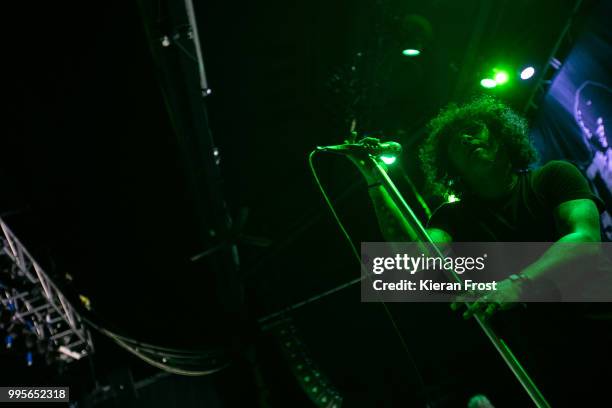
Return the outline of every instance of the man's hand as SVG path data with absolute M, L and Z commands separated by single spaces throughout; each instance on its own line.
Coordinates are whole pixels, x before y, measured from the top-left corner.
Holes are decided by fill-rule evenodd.
M 347 155 L 347 156 L 357 167 L 366 180 L 367 184 L 371 185 L 382 181 L 378 179 L 378 174 L 375 170 L 375 166 L 370 157 L 365 153 L 360 154 L 358 153 Z M 380 142 L 377 138 L 366 137 L 362 139 L 357 143 L 367 145 L 371 144 L 376 147 Z M 383 162 L 377 159 L 373 159 L 380 165 L 386 170 L 386 167 Z
M 474 295 L 478 296 L 478 294 L 473 294 L 470 296 L 459 296 L 456 301 L 451 304 L 451 310 L 458 310 L 463 303 L 468 306 L 467 310 L 463 312 L 463 317 L 467 319 L 477 314 L 485 318 L 489 318 L 499 310 L 508 310 L 515 306 L 520 302 L 522 293 L 522 287 L 520 283 L 509 278 L 498 282 L 496 290 L 482 293 L 477 300 L 470 304 L 468 299 L 473 299 Z

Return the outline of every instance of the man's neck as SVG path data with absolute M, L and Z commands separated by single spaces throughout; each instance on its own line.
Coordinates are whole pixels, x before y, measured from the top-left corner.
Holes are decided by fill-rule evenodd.
M 511 192 L 518 180 L 518 176 L 512 169 L 510 166 L 504 166 L 501 168 L 495 166 L 488 175 L 478 182 L 478 184 L 472 191 L 480 198 L 487 200 L 494 200 L 503 197 Z

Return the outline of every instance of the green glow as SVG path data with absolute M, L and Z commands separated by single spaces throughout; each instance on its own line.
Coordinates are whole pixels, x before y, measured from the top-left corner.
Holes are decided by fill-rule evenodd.
M 396 162 L 396 157 L 394 156 L 381 156 L 380 158 L 385 164 L 390 165 Z
M 507 72 L 503 71 L 499 70 L 501 71 L 496 72 L 494 79 L 495 79 L 495 82 L 499 85 L 506 84 L 504 83 L 508 82 L 509 76 Z
M 453 194 L 449 194 L 451 195 L 448 195 L 447 200 L 450 204 L 451 203 L 459 201 L 459 198 Z
M 493 79 L 487 78 L 480 80 L 481 87 L 482 86 L 486 88 L 493 88 L 497 86 L 497 82 Z
M 412 49 L 408 48 L 403 50 L 402 53 L 404 56 L 408 56 L 411 57 L 420 55 L 420 50 L 416 49 Z

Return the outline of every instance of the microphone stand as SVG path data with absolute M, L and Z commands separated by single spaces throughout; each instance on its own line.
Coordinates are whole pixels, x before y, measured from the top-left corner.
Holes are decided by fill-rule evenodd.
M 474 317 L 480 327 L 499 353 L 504 361 L 516 377 L 530 397 L 534 404 L 539 408 L 550 408 L 549 404 L 508 346 L 494 331 L 489 322 L 476 314 Z M 386 171 L 372 155 L 368 155 L 368 160 L 371 160 L 384 186 L 406 221 L 416 233 L 420 242 L 427 243 L 430 248 L 439 256 L 444 256 L 433 242 L 431 238 L 423 226 L 388 175 Z M 456 281 L 461 282 L 461 278 L 452 270 L 450 272 Z

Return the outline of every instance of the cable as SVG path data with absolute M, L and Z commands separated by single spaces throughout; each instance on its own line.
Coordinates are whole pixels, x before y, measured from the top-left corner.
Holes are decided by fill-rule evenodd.
M 181 352 L 186 354 L 190 353 L 195 354 L 201 354 L 206 353 L 211 351 L 209 350 L 194 350 L 171 348 L 165 347 L 143 342 L 132 338 L 120 335 L 107 329 L 106 330 L 114 336 L 124 341 L 129 343 L 133 343 L 136 347 L 143 348 L 148 348 L 156 350 L 161 353 L 166 353 L 164 352 L 173 353 L 181 353 Z M 86 322 L 90 323 L 89 321 Z
M 118 338 L 127 343 L 131 343 L 135 347 L 143 349 L 152 349 L 152 352 L 157 352 L 161 354 L 166 352 L 171 353 L 177 353 L 192 354 L 196 355 L 201 354 L 210 353 L 210 349 L 204 350 L 206 349 L 185 349 L 166 347 L 140 341 L 124 335 L 120 334 L 113 330 L 108 329 L 104 327 L 105 325 L 101 323 L 95 323 L 93 319 L 100 321 L 100 317 L 96 316 L 91 310 L 83 308 L 81 302 L 75 302 L 76 307 L 71 304 L 75 310 L 77 310 L 79 315 L 82 320 L 96 330 L 100 332 L 103 330 L 111 336 Z
M 87 324 L 102 334 L 110 338 L 123 348 L 155 367 L 174 374 L 194 376 L 205 375 L 218 371 L 229 365 L 229 358 L 217 349 L 216 353 L 208 351 L 204 353 L 177 349 L 165 348 L 145 343 L 119 335 L 95 323 L 85 316 L 91 313 L 84 307 L 83 303 L 69 298 L 58 286 L 36 263 L 19 241 L 2 222 L 2 230 L 7 239 L 9 245 L 18 245 L 17 249 L 10 248 L 15 255 L 11 258 L 11 254 L 5 248 L 4 239 L 0 244 L 0 248 L 19 269 L 34 283 L 34 279 L 28 276 L 28 268 L 34 268 L 38 277 L 38 281 L 47 295 L 43 299 L 57 310 L 55 310 L 70 327 L 68 331 L 77 334 L 81 343 L 85 343 L 90 347 L 89 336 L 83 323 Z M 25 292 L 21 294 L 10 294 L 11 305 L 19 297 L 25 297 L 29 292 Z M 16 315 L 21 323 L 27 325 L 28 321 L 17 310 Z M 184 369 L 181 365 L 187 365 L 193 367 L 206 369 Z M 20 256 L 24 254 L 23 261 L 18 263 L 15 257 Z M 28 301 L 21 299 L 20 303 L 24 303 L 29 311 Z M 174 365 L 164 364 L 169 361 L 179 363 Z M 56 304 L 58 300 L 61 304 L 62 312 Z M 63 336 L 64 332 L 60 334 L 55 334 L 54 337 Z M 19 309 L 19 304 L 15 303 L 15 307 Z M 6 303 L 1 297 L 1 304 Z M 52 295 L 47 294 L 50 290 Z
M 361 258 L 351 238 L 336 212 L 327 194 L 324 189 L 316 172 L 313 162 L 314 155 L 319 151 L 314 149 L 309 155 L 308 160 L 310 169 L 317 185 L 335 220 L 351 248 L 353 254 L 363 270 L 363 266 Z M 394 330 L 399 338 L 402 346 L 414 368 L 419 383 L 424 393 L 426 390 L 426 386 L 423 378 L 417 366 L 416 362 L 409 349 L 407 343 L 398 326 L 385 301 L 379 301 L 383 307 L 392 325 Z M 341 287 L 344 288 L 352 285 L 348 285 Z
M 66 299 L 77 312 L 82 321 L 101 334 L 111 339 L 121 347 L 139 358 L 155 367 L 174 374 L 189 376 L 200 376 L 210 374 L 226 367 L 230 364 L 229 358 L 223 354 L 223 350 L 219 349 L 215 350 L 189 350 L 164 347 L 139 341 L 126 336 L 121 335 L 105 328 L 102 324 L 95 323 L 89 316 L 93 316 L 92 311 L 84 308 L 81 302 L 70 302 L 70 300 Z M 209 361 L 221 363 L 218 367 L 210 368 L 203 370 L 186 369 L 176 365 L 185 364 L 192 366 L 200 366 L 211 365 Z M 174 366 L 169 364 L 164 363 L 171 361 L 179 363 Z M 209 364 L 203 364 L 207 359 Z
M 219 371 L 228 366 L 229 362 L 219 367 L 212 369 L 200 371 L 190 370 L 186 370 L 179 368 L 173 367 L 163 363 L 161 363 L 143 354 L 139 351 L 126 344 L 121 339 L 113 338 L 114 341 L 126 350 L 153 366 L 160 369 L 170 373 L 179 375 L 188 376 L 202 376 L 211 374 Z
M 182 357 L 193 360 L 193 357 L 185 357 L 175 354 L 167 354 L 158 350 L 147 350 L 148 346 L 158 347 L 159 346 L 148 345 L 126 337 L 118 335 L 102 327 L 85 317 L 82 317 L 85 322 L 100 333 L 110 338 L 114 341 L 121 347 L 151 365 L 167 372 L 174 374 L 186 376 L 201 376 L 211 374 L 219 371 L 228 366 L 230 362 L 224 362 L 221 366 L 204 370 L 191 370 L 169 365 L 164 362 Z M 161 362 L 146 354 L 151 354 L 156 357 L 163 361 Z M 165 349 L 179 352 L 184 351 L 177 349 Z M 185 354 L 193 353 L 191 350 Z M 142 346 L 134 346 L 134 343 Z
M 202 350 L 202 352 L 197 351 L 163 348 L 162 350 L 159 346 L 149 345 L 149 344 L 140 342 L 134 339 L 119 335 L 103 327 L 92 322 L 90 319 L 83 317 L 83 319 L 86 323 L 99 332 L 114 340 L 118 340 L 126 344 L 130 344 L 134 348 L 146 351 L 152 354 L 157 354 L 161 356 L 176 357 L 182 354 L 187 355 L 191 354 L 196 356 L 205 353 L 209 353 L 211 352 Z
M 344 236 L 349 243 L 353 254 L 361 265 L 361 258 L 351 238 L 340 219 L 335 210 L 332 203 L 324 189 L 322 185 L 314 167 L 313 161 L 314 155 L 319 151 L 313 150 L 309 155 L 308 159 L 310 168 L 316 183 L 335 220 Z

